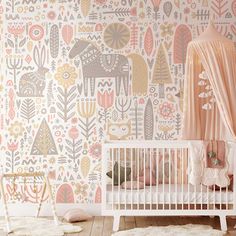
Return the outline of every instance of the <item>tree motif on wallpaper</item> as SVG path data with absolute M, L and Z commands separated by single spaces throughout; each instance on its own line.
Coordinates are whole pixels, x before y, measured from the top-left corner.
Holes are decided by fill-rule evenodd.
M 168 84 L 173 82 L 172 81 L 169 67 L 165 51 L 162 43 L 161 43 L 158 50 L 155 63 L 153 72 L 152 77 L 152 83 L 155 84 L 159 84 L 159 98 L 163 98 L 165 97 L 164 84 Z
M 152 4 L 153 4 L 153 8 L 155 15 L 155 20 L 159 19 L 158 18 L 158 13 L 161 1 L 162 0 L 151 0 Z
M 13 79 L 15 87 L 16 87 L 17 81 L 16 82 L 16 78 L 20 73 L 20 69 L 22 68 L 23 62 L 23 58 L 10 58 L 12 57 L 8 58 L 7 59 L 6 61 L 7 67 L 10 71 L 9 70 L 10 75 L 13 75 Z
M 31 149 L 31 155 L 41 155 L 45 157 L 48 155 L 56 155 L 58 154 L 54 139 L 52 135 L 49 127 L 45 118 L 43 118 L 36 135 Z
M 173 55 L 174 63 L 177 64 L 182 64 L 183 75 L 185 72 L 185 65 L 187 50 L 188 43 L 192 40 L 192 35 L 190 30 L 188 26 L 183 24 L 181 25 L 179 25 L 176 29 L 174 37 L 174 51 Z
M 35 103 L 32 99 L 26 98 L 28 99 L 24 99 L 21 106 L 20 110 L 20 114 L 22 118 L 26 119 L 28 122 L 29 124 L 30 119 L 32 119 L 36 114 L 35 107 Z
M 69 45 L 73 37 L 73 29 L 71 25 L 64 25 L 62 28 L 62 37 L 64 41 L 67 45 Z
M 154 118 L 152 102 L 150 98 L 149 98 L 146 104 L 144 112 L 144 138 L 147 140 L 149 140 L 153 139 L 154 127 Z

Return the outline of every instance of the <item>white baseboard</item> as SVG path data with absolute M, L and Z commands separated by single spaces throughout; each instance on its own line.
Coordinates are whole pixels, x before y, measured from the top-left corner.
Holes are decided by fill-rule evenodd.
M 58 216 L 63 216 L 66 211 L 70 209 L 79 208 L 84 210 L 88 213 L 94 216 L 98 216 L 101 215 L 101 204 L 56 204 L 56 209 Z M 36 204 L 24 203 L 26 204 L 7 204 L 10 216 L 35 216 L 37 209 L 38 205 Z M 40 216 L 52 216 L 52 215 L 51 205 L 47 203 L 41 205 L 43 206 L 42 207 L 40 212 Z M 2 204 L 0 202 L 0 216 L 4 216 L 4 209 Z

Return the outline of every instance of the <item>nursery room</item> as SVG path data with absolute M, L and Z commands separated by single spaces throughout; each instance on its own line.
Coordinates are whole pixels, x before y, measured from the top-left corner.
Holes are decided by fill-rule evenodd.
M 93 236 L 192 235 L 213 236 L 236 235 L 236 39 L 236 0 L 0 0 L 0 196 L 0 236 Z

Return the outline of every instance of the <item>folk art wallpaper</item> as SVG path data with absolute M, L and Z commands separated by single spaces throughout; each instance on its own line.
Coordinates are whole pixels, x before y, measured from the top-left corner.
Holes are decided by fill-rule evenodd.
M 0 130 L 1 155 L 0 162 L 3 172 L 15 172 L 49 170 L 57 203 L 101 203 L 101 142 L 106 139 L 146 139 L 177 139 L 180 135 L 183 100 L 184 70 L 187 44 L 204 30 L 210 18 L 214 19 L 218 30 L 227 37 L 236 41 L 236 0 L 84 0 L 0 0 L 1 43 L 0 84 L 1 103 Z M 26 186 L 9 182 L 6 187 L 9 202 L 37 202 L 42 188 L 33 183 Z

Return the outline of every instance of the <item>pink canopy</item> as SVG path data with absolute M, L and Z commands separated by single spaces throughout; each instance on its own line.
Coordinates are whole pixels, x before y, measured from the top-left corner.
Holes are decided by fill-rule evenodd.
M 211 22 L 201 36 L 189 43 L 187 51 L 186 68 L 186 75 L 184 89 L 184 107 L 183 130 L 183 139 L 200 140 L 236 140 L 236 54 L 234 44 L 233 42 L 219 34 Z

